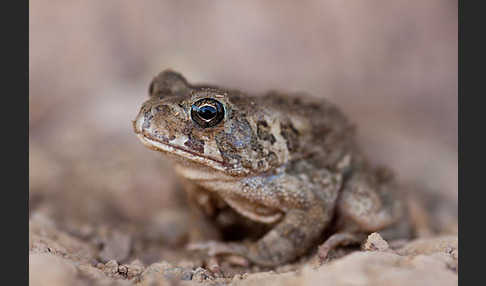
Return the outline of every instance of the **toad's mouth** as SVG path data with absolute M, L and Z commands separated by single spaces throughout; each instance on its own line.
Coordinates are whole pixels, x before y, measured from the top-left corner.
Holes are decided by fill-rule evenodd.
M 175 155 L 179 157 L 188 159 L 195 162 L 203 165 L 208 166 L 220 171 L 227 171 L 227 163 L 221 160 L 189 150 L 180 146 L 172 144 L 163 141 L 147 133 L 143 132 L 144 133 L 138 133 L 137 135 L 144 145 L 149 148 L 153 150 L 163 152 L 169 154 Z

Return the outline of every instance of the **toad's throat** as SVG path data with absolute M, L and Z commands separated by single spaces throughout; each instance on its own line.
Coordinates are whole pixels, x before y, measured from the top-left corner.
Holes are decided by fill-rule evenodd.
M 189 159 L 198 163 L 204 164 L 209 166 L 220 171 L 225 171 L 228 164 L 221 160 L 195 152 L 179 146 L 165 142 L 145 132 L 141 134 L 139 132 L 138 136 L 144 145 L 151 149 L 155 150 Z

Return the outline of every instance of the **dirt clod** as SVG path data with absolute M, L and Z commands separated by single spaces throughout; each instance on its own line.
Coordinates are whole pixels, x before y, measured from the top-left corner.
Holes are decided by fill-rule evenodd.
M 370 234 L 365 242 L 362 247 L 363 250 L 370 251 L 385 251 L 389 250 L 389 246 L 387 242 L 377 233 L 376 232 L 371 234 Z

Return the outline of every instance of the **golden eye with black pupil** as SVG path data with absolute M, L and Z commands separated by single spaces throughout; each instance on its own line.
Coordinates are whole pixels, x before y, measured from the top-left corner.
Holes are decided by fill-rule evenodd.
M 213 127 L 222 121 L 224 117 L 224 109 L 223 104 L 216 100 L 211 98 L 205 98 L 197 101 L 192 105 L 191 112 L 191 117 L 193 121 L 197 123 L 200 127 L 205 128 Z

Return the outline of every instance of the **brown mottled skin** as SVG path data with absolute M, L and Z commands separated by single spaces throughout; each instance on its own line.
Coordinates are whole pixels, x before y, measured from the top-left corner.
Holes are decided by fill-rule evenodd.
M 205 85 L 191 85 L 178 73 L 166 70 L 154 78 L 149 89 L 150 99 L 145 102 L 133 123 L 134 129 L 140 139 L 147 147 L 160 152 L 173 160 L 176 172 L 185 180 L 189 197 L 217 224 L 219 215 L 227 214 L 229 210 L 236 213 L 249 229 L 259 233 L 262 228 L 257 226 L 266 225 L 264 235 L 255 241 L 225 243 L 213 241 L 191 245 L 193 249 L 204 249 L 212 255 L 237 254 L 245 257 L 256 264 L 274 266 L 294 260 L 328 236 L 318 252 L 322 260 L 327 256 L 327 252 L 338 245 L 360 242 L 365 235 L 377 231 L 390 238 L 407 235 L 408 231 L 405 206 L 392 177 L 386 169 L 373 167 L 368 164 L 355 142 L 354 127 L 336 106 L 324 100 L 314 101 L 299 95 L 291 95 L 273 92 L 258 96 L 250 96 L 241 91 Z M 216 110 L 215 102 L 200 99 L 215 99 L 221 106 L 220 118 L 206 120 L 210 126 L 204 126 L 197 121 L 198 115 L 190 112 L 209 104 L 212 111 Z

